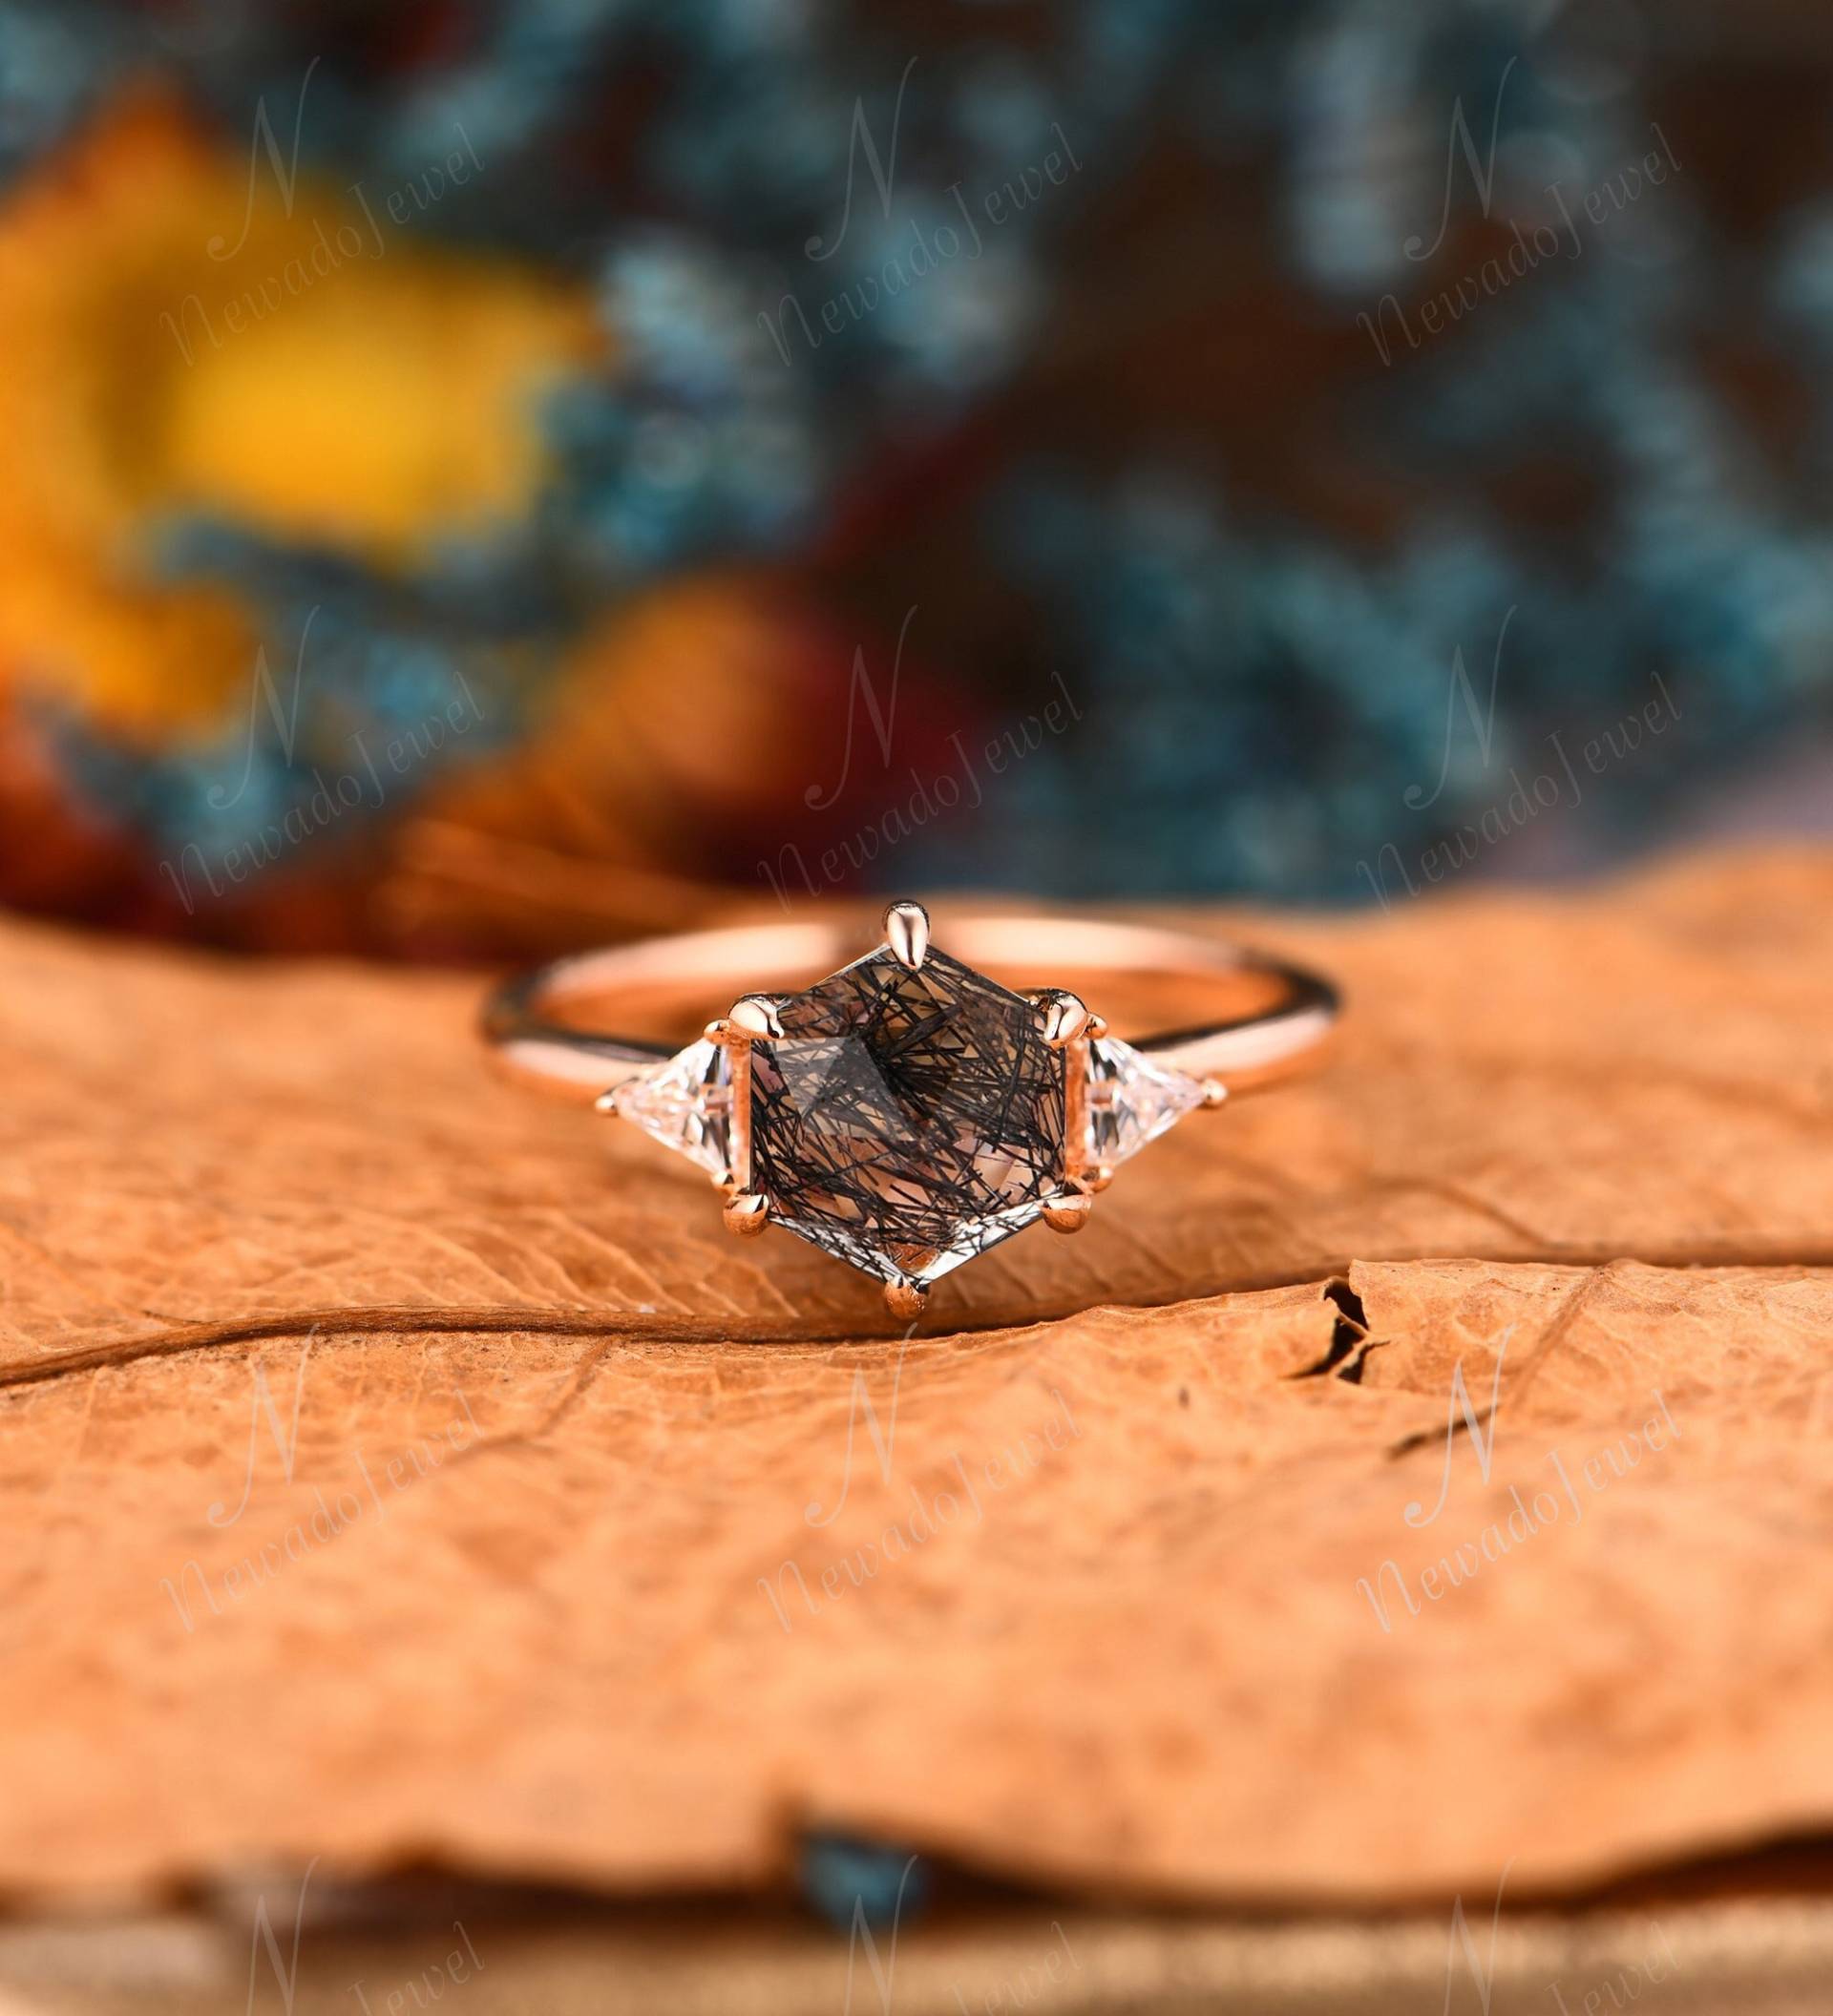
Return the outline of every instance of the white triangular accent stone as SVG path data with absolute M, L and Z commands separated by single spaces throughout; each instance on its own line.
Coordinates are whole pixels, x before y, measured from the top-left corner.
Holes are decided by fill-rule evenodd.
M 627 1082 L 617 1094 L 616 1112 L 665 1145 L 689 1157 L 718 1178 L 727 1175 L 730 1165 L 730 1061 L 724 1046 L 702 1039 L 647 1076 Z
M 1133 1156 L 1204 1101 L 1204 1086 L 1187 1076 L 1155 1063 L 1125 1042 L 1110 1037 L 1100 1037 L 1089 1043 L 1088 1157 L 1093 1164 L 1114 1166 Z

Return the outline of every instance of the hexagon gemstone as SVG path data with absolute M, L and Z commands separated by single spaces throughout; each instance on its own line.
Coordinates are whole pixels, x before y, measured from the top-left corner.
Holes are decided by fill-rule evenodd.
M 778 1001 L 783 1037 L 752 1043 L 751 1180 L 770 1200 L 773 1220 L 823 1250 L 886 1281 L 930 1281 L 1033 1222 L 1062 1186 L 1064 1134 L 1064 1054 L 1044 1045 L 1030 1003 L 937 951 L 913 971 L 883 947 L 805 991 Z

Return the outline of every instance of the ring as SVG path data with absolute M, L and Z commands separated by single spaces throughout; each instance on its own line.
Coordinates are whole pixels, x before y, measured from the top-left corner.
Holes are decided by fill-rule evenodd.
M 779 923 L 658 938 L 564 959 L 504 986 L 486 1006 L 482 1032 L 509 1074 L 617 1116 L 705 1167 L 725 1196 L 726 1226 L 748 1236 L 774 1223 L 878 1280 L 895 1316 L 915 1319 L 937 1278 L 1040 1219 L 1060 1233 L 1080 1230 L 1116 1168 L 1189 1113 L 1281 1079 L 1316 1054 L 1339 1012 L 1337 989 L 1315 974 L 1199 936 L 1145 925 L 994 914 L 952 923 L 954 957 L 931 945 L 929 914 L 919 903 L 896 901 L 884 912 L 884 942 L 849 963 L 847 935 L 835 925 Z M 1125 1042 L 1064 985 L 1016 987 L 1017 976 L 1097 975 L 1106 986 L 1177 990 L 1207 1020 Z M 615 1019 L 676 995 L 705 1007 L 720 983 L 751 989 L 684 1048 L 586 1026 L 594 1011 Z M 1010 988 L 979 968 L 1012 976 Z

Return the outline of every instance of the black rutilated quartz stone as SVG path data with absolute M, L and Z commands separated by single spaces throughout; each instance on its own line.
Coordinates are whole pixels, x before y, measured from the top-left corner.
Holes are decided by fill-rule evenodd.
M 783 1036 L 752 1043 L 752 1181 L 769 1199 L 773 1220 L 828 1252 L 887 1281 L 932 1279 L 1030 1224 L 1061 1186 L 1064 1140 L 1064 1055 L 1043 1043 L 1031 1003 L 933 950 L 916 971 L 882 948 L 778 1004 Z

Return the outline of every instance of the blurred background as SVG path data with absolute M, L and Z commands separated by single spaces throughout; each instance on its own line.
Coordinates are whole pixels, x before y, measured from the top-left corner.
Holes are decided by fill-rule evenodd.
M 1604 0 L 1072 0 L 846 6 L 808 0 L 0 2 L 0 900 L 33 911 L 219 944 L 494 958 L 677 922 L 693 907 L 974 883 L 1065 895 L 1190 894 L 1391 905 L 1448 882 L 1578 873 L 1677 838 L 1824 822 L 1833 674 L 1828 474 L 1833 466 L 1833 21 L 1803 0 L 1643 7 Z

